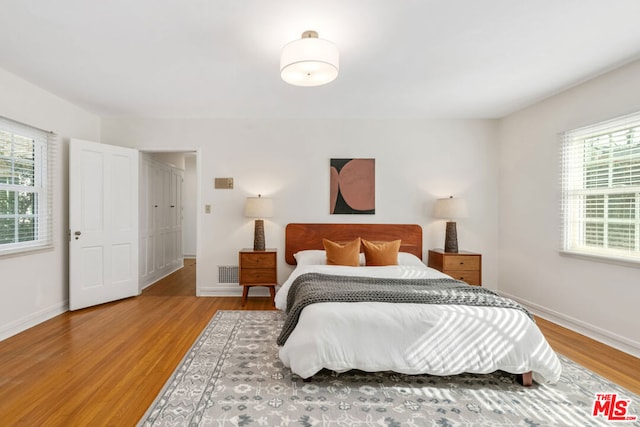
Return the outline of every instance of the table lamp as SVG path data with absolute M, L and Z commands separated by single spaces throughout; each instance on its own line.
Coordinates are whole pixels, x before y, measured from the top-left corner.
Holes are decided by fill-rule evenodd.
M 464 218 L 468 216 L 468 211 L 466 203 L 464 199 L 450 197 L 449 198 L 437 199 L 435 205 L 435 217 L 447 219 L 446 228 L 444 251 L 451 253 L 458 253 L 458 247 L 456 223 L 452 219 L 460 218 Z
M 259 195 L 256 197 L 247 197 L 244 209 L 244 213 L 245 217 L 256 218 L 255 222 L 254 237 L 254 244 L 253 249 L 256 251 L 265 251 L 265 246 L 264 223 L 263 218 L 268 218 L 273 216 L 273 201 L 269 198 L 264 198 Z

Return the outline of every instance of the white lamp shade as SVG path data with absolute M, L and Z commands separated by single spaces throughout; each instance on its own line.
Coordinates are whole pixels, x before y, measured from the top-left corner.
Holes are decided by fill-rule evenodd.
M 338 49 L 332 42 L 322 39 L 315 37 L 307 37 L 304 33 L 302 38 L 285 45 L 281 52 L 280 65 L 281 76 L 284 81 L 290 84 L 298 86 L 318 86 L 331 82 L 337 77 L 339 69 L 339 53 Z
M 463 218 L 468 217 L 468 210 L 466 202 L 464 199 L 449 197 L 451 198 L 437 199 L 435 205 L 435 210 L 434 214 L 436 218 L 443 218 L 448 219 Z
M 272 217 L 274 212 L 273 203 L 272 199 L 258 196 L 259 197 L 248 197 L 245 204 L 244 209 L 244 216 L 252 218 L 267 218 Z

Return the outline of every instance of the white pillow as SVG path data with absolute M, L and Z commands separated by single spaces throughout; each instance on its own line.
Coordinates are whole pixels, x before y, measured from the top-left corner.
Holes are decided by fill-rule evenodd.
M 410 253 L 406 252 L 399 252 L 398 255 L 398 265 L 419 266 L 424 266 L 424 263 L 416 256 Z
M 295 253 L 294 255 L 297 265 L 326 265 L 326 254 L 324 250 L 305 250 Z M 359 263 L 361 266 L 365 266 L 365 258 L 363 253 L 360 253 L 359 259 Z
M 294 254 L 294 258 L 296 259 L 297 265 L 322 265 L 326 264 L 326 255 L 324 250 L 304 250 L 298 252 Z

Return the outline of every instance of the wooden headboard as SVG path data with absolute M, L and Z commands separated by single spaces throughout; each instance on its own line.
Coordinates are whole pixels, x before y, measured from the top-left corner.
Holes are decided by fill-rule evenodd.
M 400 251 L 411 253 L 422 259 L 422 229 L 420 225 L 404 224 L 352 224 L 308 223 L 291 223 L 286 226 L 285 237 L 285 259 L 288 264 L 295 266 L 296 262 L 293 255 L 297 252 L 303 250 L 316 249 L 323 250 L 322 238 L 340 242 L 352 240 L 358 237 L 373 241 L 381 241 L 402 240 Z

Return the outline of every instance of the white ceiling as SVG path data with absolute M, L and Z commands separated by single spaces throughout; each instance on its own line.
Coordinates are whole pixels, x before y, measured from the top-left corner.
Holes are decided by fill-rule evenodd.
M 315 118 L 498 118 L 640 57 L 640 0 L 129 0 L 0 0 L 0 67 L 93 112 L 105 116 Z M 327 86 L 309 88 L 289 86 L 279 78 L 279 55 L 281 47 L 307 30 L 317 30 L 320 36 L 336 43 L 340 50 L 340 75 Z

